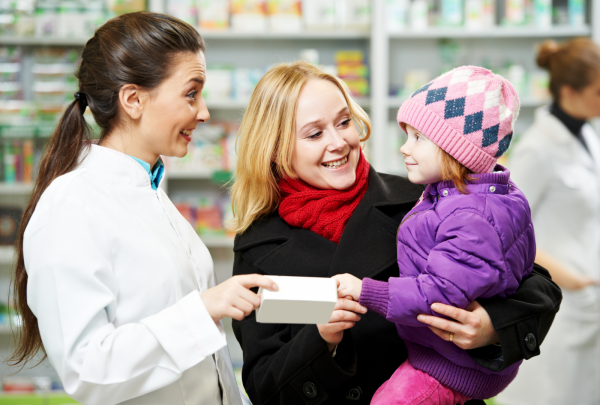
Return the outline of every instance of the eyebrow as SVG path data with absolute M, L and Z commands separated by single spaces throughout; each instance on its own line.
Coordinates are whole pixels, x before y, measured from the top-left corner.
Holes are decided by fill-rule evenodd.
M 204 80 L 199 78 L 191 78 L 186 84 L 191 82 L 195 82 L 201 85 L 205 84 L 204 83 Z
M 301 127 L 300 132 L 305 128 L 308 126 L 320 123 L 320 122 L 324 120 L 321 117 L 320 119 L 307 123 Z M 344 112 L 349 112 L 349 108 L 350 107 L 346 106 L 344 107 L 338 111 L 337 115 L 339 116 L 340 115 Z

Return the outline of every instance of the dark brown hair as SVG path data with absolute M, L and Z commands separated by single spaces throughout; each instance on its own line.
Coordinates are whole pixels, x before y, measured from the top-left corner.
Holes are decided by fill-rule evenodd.
M 104 138 L 118 125 L 119 91 L 123 85 L 134 84 L 146 89 L 153 89 L 169 76 L 170 70 L 176 62 L 176 57 L 187 52 L 197 53 L 205 50 L 204 41 L 196 29 L 179 19 L 166 15 L 147 12 L 138 12 L 123 15 L 112 19 L 99 28 L 83 49 L 81 62 L 76 75 L 79 82 L 79 93 L 85 94 L 69 104 L 46 147 L 32 195 L 21 221 L 17 246 L 18 255 L 12 286 L 13 304 L 22 319 L 22 326 L 16 333 L 17 346 L 8 361 L 10 365 L 25 365 L 41 350 L 45 353 L 38 326 L 37 319 L 27 304 L 27 274 L 24 262 L 23 247 L 23 234 L 42 194 L 54 179 L 75 169 L 79 160 L 90 148 L 92 133 L 83 116 L 86 102 L 101 130 L 100 141 Z
M 591 84 L 598 75 L 600 71 L 600 46 L 587 38 L 576 38 L 560 45 L 552 40 L 544 41 L 539 47 L 536 61 L 539 67 L 549 70 L 550 76 L 550 91 L 555 101 L 560 101 L 560 89 L 566 85 L 577 91 L 579 91 Z
M 441 148 L 439 149 L 440 155 L 442 176 L 442 180 L 451 180 L 458 191 L 462 194 L 468 194 L 468 190 L 466 186 L 467 182 L 472 179 L 469 175 L 474 173 Z

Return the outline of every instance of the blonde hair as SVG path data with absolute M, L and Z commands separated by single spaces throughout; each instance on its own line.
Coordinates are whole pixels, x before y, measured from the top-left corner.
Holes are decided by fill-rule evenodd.
M 244 115 L 236 141 L 236 151 L 238 155 L 237 167 L 234 174 L 235 179 L 231 190 L 233 213 L 233 218 L 229 226 L 235 233 L 242 233 L 257 219 L 274 211 L 278 206 L 280 199 L 278 180 L 285 177 L 298 178 L 291 166 L 292 155 L 295 141 L 296 111 L 300 93 L 304 85 L 311 80 L 323 80 L 333 83 L 342 93 L 348 106 L 351 118 L 360 131 L 361 142 L 367 140 L 371 133 L 371 123 L 366 113 L 350 96 L 349 90 L 342 80 L 307 62 L 298 62 L 280 64 L 272 68 L 261 78 L 252 94 L 248 107 Z

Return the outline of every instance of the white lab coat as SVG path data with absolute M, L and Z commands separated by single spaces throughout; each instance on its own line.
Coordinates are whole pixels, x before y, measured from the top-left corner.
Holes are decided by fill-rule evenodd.
M 590 153 L 546 107 L 536 110 L 535 122 L 525 133 L 513 152 L 509 164 L 512 179 L 529 200 L 538 248 L 545 251 L 573 271 L 600 280 L 600 141 L 591 126 L 587 124 L 581 129 Z M 591 286 L 578 291 L 563 290 L 563 299 L 561 307 L 545 340 L 541 346 L 541 355 L 523 363 L 515 380 L 498 398 L 499 403 L 507 405 L 596 405 L 600 404 L 600 288 Z
M 24 240 L 25 265 L 28 274 L 27 301 L 37 318 L 44 347 L 68 394 L 84 404 L 97 405 L 125 404 L 130 405 L 177 405 L 224 404 L 238 405 L 242 402 L 232 369 L 222 324 L 213 322 L 198 293 L 215 285 L 212 259 L 207 249 L 188 222 L 183 218 L 162 190 L 152 191 L 148 174 L 139 163 L 126 155 L 94 144 L 88 155 L 75 170 L 58 178 L 45 190 L 25 231 Z M 221 400 L 219 381 L 223 391 Z

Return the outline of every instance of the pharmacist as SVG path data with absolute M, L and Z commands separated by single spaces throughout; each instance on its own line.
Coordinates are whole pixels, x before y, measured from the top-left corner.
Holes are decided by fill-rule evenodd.
M 12 361 L 23 366 L 40 350 L 44 350 L 70 396 L 86 405 L 128 404 L 151 405 L 243 404 L 233 373 L 221 319 L 226 316 L 241 320 L 258 306 L 261 299 L 248 288 L 259 286 L 273 290 L 278 287 L 265 276 L 253 275 L 234 277 L 216 286 L 210 254 L 188 222 L 180 215 L 163 191 L 157 187 L 164 171 L 159 155 L 184 157 L 192 129 L 210 118 L 201 94 L 206 69 L 203 40 L 193 27 L 172 17 L 150 13 L 132 13 L 106 22 L 86 44 L 78 74 L 79 90 L 60 121 L 42 161 L 34 192 L 23 218 L 15 279 L 16 303 L 24 322 Z M 101 131 L 100 143 L 91 145 L 83 114 L 88 105 Z
M 550 71 L 550 88 L 554 101 L 551 105 L 537 110 L 534 125 L 526 131 L 513 153 L 509 166 L 514 180 L 530 201 L 538 251 L 535 261 L 548 269 L 553 279 L 564 290 L 562 304 L 543 346 L 546 356 L 540 356 L 523 364 L 515 380 L 499 398 L 499 403 L 514 405 L 558 405 L 569 404 L 586 405 L 600 405 L 600 143 L 597 135 L 586 120 L 600 116 L 600 46 L 588 39 L 581 38 L 559 45 L 549 40 L 540 46 L 537 63 Z

